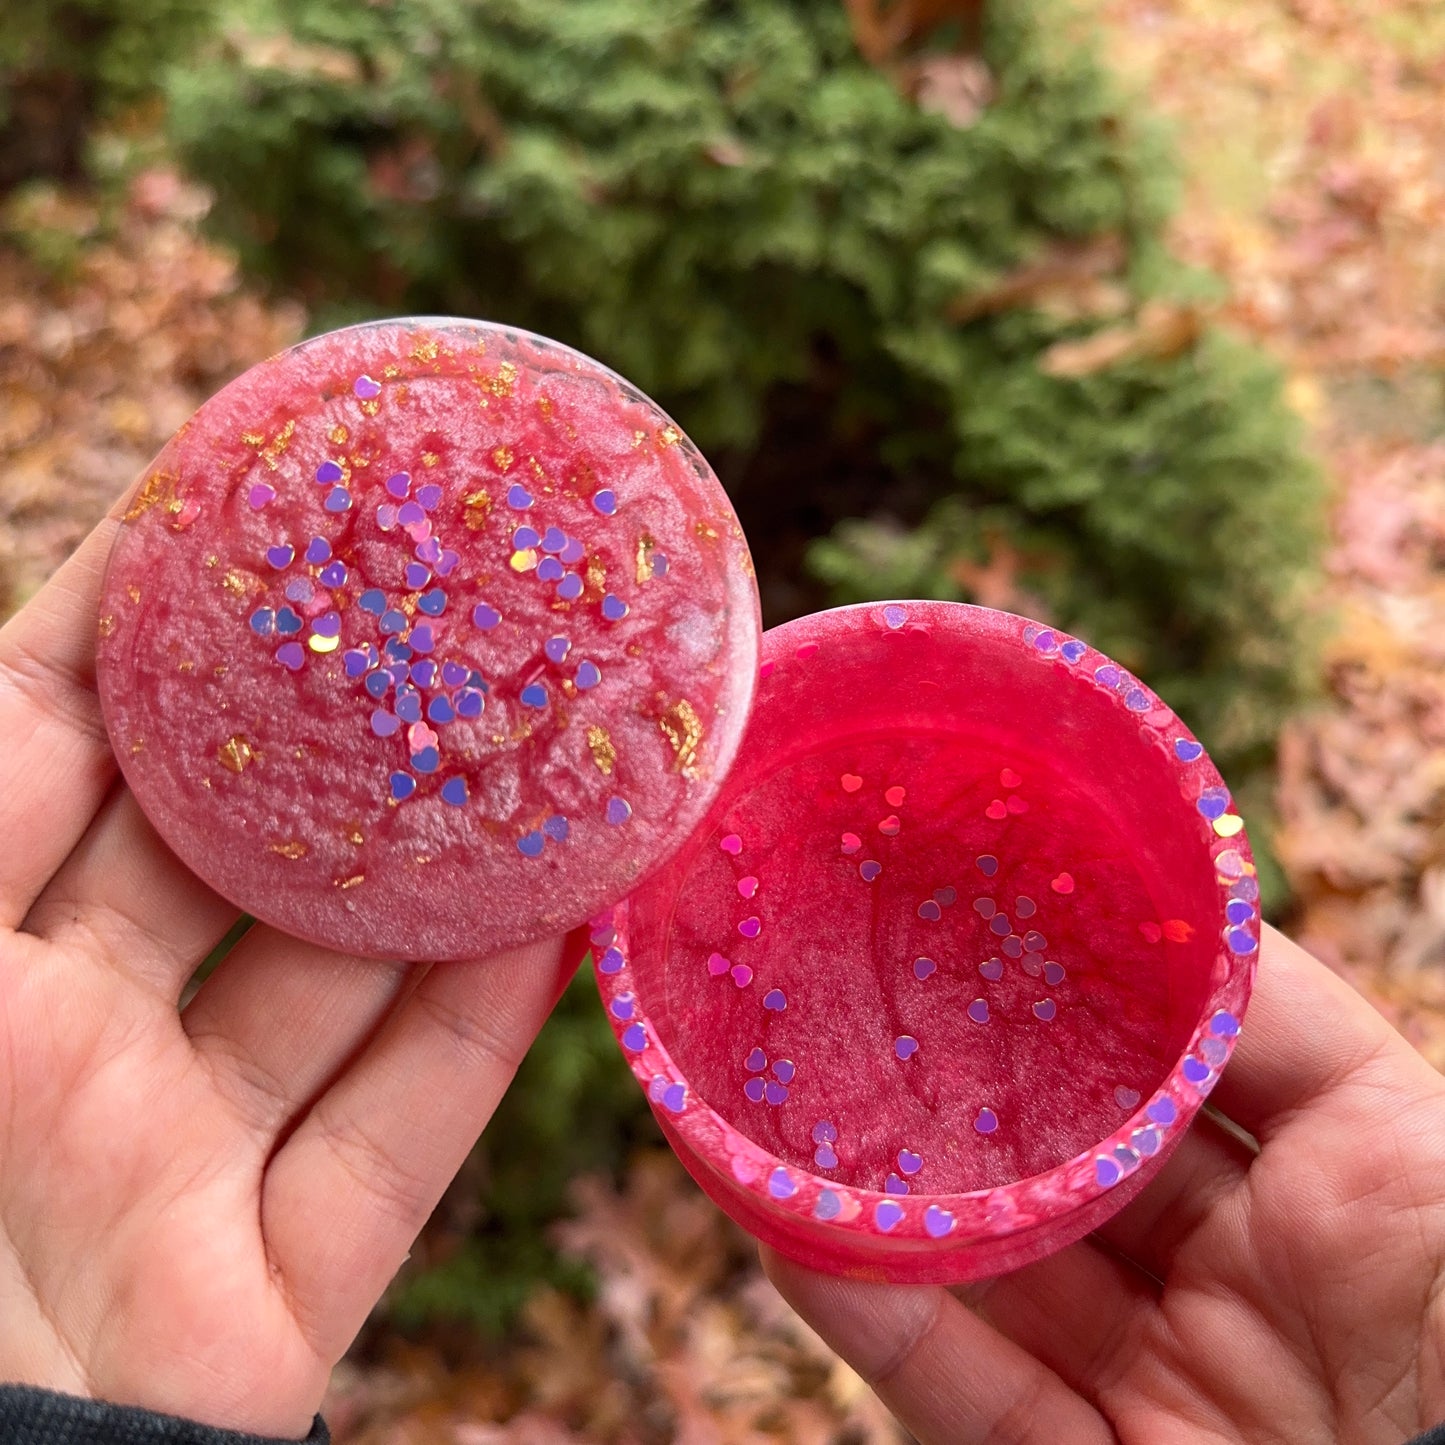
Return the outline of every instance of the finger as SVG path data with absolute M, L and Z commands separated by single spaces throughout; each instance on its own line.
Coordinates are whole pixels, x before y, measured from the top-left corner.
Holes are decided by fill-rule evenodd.
M 260 923 L 251 928 L 185 1007 L 180 1021 L 219 1090 L 267 1153 L 279 1134 L 305 1111 L 364 1045 L 383 1018 L 426 972 L 425 966 L 346 955 L 307 944 Z
M 1266 925 L 1262 934 L 1261 958 L 1244 1025 L 1232 1057 L 1212 1097 L 1219 1108 L 1266 1144 L 1270 1135 L 1292 1117 L 1343 1087 L 1382 1054 L 1398 1053 L 1406 1065 L 1428 1068 L 1379 1014 L 1345 982 L 1278 931 Z
M 41 591 L 0 630 L 0 736 L 6 744 L 0 755 L 0 837 L 10 841 L 0 852 L 0 927 L 15 927 L 24 919 L 37 895 L 82 835 L 109 788 L 116 770 L 101 716 L 94 671 L 98 601 L 106 559 L 119 524 L 118 509 L 99 525 Z
M 262 1223 L 273 1266 L 299 1325 L 322 1358 L 339 1358 L 408 1252 L 418 1232 L 493 1112 L 522 1057 L 566 983 L 559 940 L 549 940 L 481 962 L 437 963 L 380 1028 L 349 1069 L 323 1094 L 270 1163 L 263 1190 Z
M 1158 1294 L 1155 1284 L 1131 1265 L 1110 1255 L 1088 1239 L 1050 1257 L 999 1278 L 965 1288 L 959 1293 L 989 1326 L 1055 1374 L 1064 1384 L 1107 1416 L 1114 1388 L 1137 1360 L 1139 1344 L 1156 1313 Z
M 902 1286 L 861 1282 L 815 1273 L 764 1247 L 763 1268 L 786 1301 L 869 1383 L 884 1403 L 922 1445 L 963 1445 L 1006 1440 L 1019 1445 L 1114 1445 L 1115 1434 L 1099 1413 L 1040 1361 L 981 1320 L 944 1289 L 934 1286 Z
M 1207 1114 L 1200 1114 L 1156 1176 L 1133 1201 L 1094 1232 L 1098 1238 L 1160 1282 L 1166 1281 L 1171 1265 L 1179 1249 L 1197 1229 L 1239 1191 L 1256 1153 Z
M 33 904 L 23 923 L 25 930 L 62 946 L 77 940 L 119 970 L 146 983 L 174 1004 L 200 961 L 238 918 L 238 910 L 205 885 L 176 858 L 146 819 L 128 788 L 114 786 L 89 828 Z

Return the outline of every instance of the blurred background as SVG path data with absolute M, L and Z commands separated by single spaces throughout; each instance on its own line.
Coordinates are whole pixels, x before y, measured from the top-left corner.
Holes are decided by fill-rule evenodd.
M 838 601 L 909 595 L 964 599 L 1029 613 L 1082 635 L 1148 679 L 1206 741 L 1249 816 L 1271 914 L 1362 990 L 1440 1067 L 1445 1062 L 1445 12 L 1434 0 L 6 0 L 0 35 L 0 617 L 24 602 L 197 404 L 243 368 L 310 332 L 372 316 L 437 311 L 518 323 L 572 343 L 626 374 L 674 414 L 717 466 L 752 541 L 768 624 Z M 550 1023 L 505 1105 L 334 1383 L 326 1411 L 341 1445 L 551 1445 L 555 1442 L 888 1442 L 900 1438 L 866 1390 L 776 1299 L 743 1240 L 689 1184 L 663 1148 L 583 977 Z

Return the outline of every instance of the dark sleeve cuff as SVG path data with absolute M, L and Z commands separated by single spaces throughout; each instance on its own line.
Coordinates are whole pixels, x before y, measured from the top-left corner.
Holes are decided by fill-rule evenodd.
M 1441 1424 L 1412 1439 L 1405 1445 L 1445 1445 L 1445 1424 Z
M 157 1414 L 140 1408 L 84 1399 L 26 1386 L 0 1385 L 0 1440 L 7 1445 L 329 1445 L 330 1435 L 319 1414 L 304 1442 L 288 1441 L 216 1428 L 173 1416 Z

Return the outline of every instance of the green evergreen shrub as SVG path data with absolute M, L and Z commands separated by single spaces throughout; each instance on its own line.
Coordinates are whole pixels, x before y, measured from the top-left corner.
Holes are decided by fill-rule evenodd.
M 21 181 L 36 177 L 73 179 L 82 171 L 85 148 L 94 120 L 156 95 L 168 63 L 189 51 L 209 27 L 213 0 L 5 0 L 0 16 L 0 192 Z

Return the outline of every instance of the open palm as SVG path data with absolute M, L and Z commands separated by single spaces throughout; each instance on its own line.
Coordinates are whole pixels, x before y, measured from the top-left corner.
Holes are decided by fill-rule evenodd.
M 306 1434 L 329 1375 L 486 1121 L 565 980 L 560 940 L 477 964 L 405 965 L 334 954 L 255 926 L 182 1011 L 178 1003 L 199 962 L 236 921 L 237 911 L 185 870 L 155 835 L 118 777 L 101 722 L 92 673 L 97 596 L 115 513 L 34 601 L 0 633 L 0 1175 L 0 1379 L 122 1402 L 263 1434 Z
M 784 1295 L 864 1376 L 925 1445 L 1013 1442 L 1017 1445 L 1216 1445 L 1278 1441 L 1296 1445 L 1394 1445 L 1445 1418 L 1445 1083 L 1364 1001 L 1315 960 L 1273 930 L 1267 931 L 1254 1001 L 1214 1103 L 1238 1129 L 1202 1115 L 1152 1185 L 1094 1237 L 1013 1275 L 959 1292 L 830 1280 L 770 1254 L 764 1264 Z

